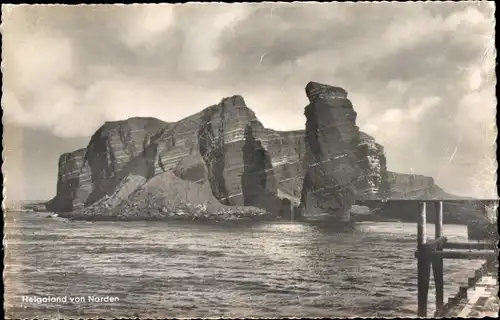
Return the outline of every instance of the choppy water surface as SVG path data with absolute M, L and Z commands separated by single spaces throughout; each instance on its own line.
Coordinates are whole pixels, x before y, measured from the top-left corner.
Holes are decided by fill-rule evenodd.
M 45 318 L 50 317 L 173 317 L 296 317 L 415 316 L 417 299 L 415 246 L 416 225 L 409 223 L 360 223 L 356 232 L 342 233 L 297 223 L 210 224 L 181 222 L 71 222 L 56 218 L 47 218 L 47 213 L 8 213 L 5 227 L 7 251 L 5 276 L 6 287 L 7 317 Z M 463 285 L 482 261 L 457 261 L 445 260 L 445 297 L 456 293 L 459 285 Z M 86 297 L 86 302 L 48 303 L 37 304 L 22 301 L 22 295 L 33 296 Z M 466 226 L 445 225 L 444 234 L 457 240 L 466 240 Z M 91 303 L 87 296 L 105 296 L 118 297 L 120 301 L 113 303 Z M 433 307 L 433 287 L 428 295 Z

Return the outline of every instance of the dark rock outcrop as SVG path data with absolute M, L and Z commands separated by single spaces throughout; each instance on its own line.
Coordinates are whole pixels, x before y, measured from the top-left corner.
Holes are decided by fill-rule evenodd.
M 269 152 L 263 147 L 262 142 L 255 137 L 251 126 L 247 125 L 245 132 L 245 142 L 243 148 L 243 156 L 244 170 L 241 176 L 241 183 L 245 206 L 255 206 L 267 209 L 269 211 L 274 211 L 280 216 L 284 215 L 283 211 L 290 207 L 283 207 L 283 204 L 277 195 L 277 184 L 271 159 Z

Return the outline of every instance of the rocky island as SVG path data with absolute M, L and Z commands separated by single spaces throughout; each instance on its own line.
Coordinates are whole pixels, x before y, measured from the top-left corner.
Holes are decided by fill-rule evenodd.
M 344 89 L 310 81 L 305 88 L 309 103 L 305 108 L 305 130 L 283 132 L 265 128 L 240 95 L 224 98 L 220 102 L 175 123 L 169 123 L 153 118 L 132 118 L 123 121 L 107 122 L 95 132 L 86 148 L 60 156 L 56 196 L 46 204 L 48 209 L 68 218 L 98 220 L 205 219 L 227 220 L 232 219 L 289 219 L 293 210 L 296 219 L 327 215 L 348 220 L 352 205 L 364 205 L 374 209 L 391 199 L 458 199 L 437 187 L 431 177 L 388 172 L 383 147 L 356 126 L 357 114 Z

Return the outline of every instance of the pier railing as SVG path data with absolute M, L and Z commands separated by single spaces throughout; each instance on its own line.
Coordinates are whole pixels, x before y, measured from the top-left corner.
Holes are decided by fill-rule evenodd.
M 452 259 L 487 260 L 481 269 L 477 270 L 475 276 L 468 279 L 468 287 L 474 286 L 476 282 L 480 280 L 490 267 L 496 261 L 498 253 L 496 243 L 467 243 L 449 242 L 446 237 L 442 235 L 443 219 L 443 201 L 422 201 L 420 204 L 420 210 L 418 222 L 417 241 L 417 251 L 414 253 L 417 259 L 418 279 L 418 317 L 427 317 L 428 305 L 428 297 L 431 269 L 431 265 L 435 284 L 436 308 L 435 317 L 444 316 L 449 309 L 463 300 L 467 300 L 467 287 L 460 287 L 459 293 L 454 297 L 449 299 L 448 303 L 444 305 L 444 296 L 443 263 L 443 259 Z M 428 240 L 426 229 L 426 219 L 427 205 L 436 205 L 435 234 L 434 239 Z M 453 249 L 452 251 L 444 249 Z

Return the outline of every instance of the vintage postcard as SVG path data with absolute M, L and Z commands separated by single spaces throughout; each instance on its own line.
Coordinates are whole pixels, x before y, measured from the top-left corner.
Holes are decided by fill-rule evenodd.
M 297 2 L 61 5 L 2 5 L 2 90 L 3 128 L 4 310 L 7 318 L 309 318 L 486 317 L 498 317 L 498 261 L 495 60 L 495 3 L 487 1 L 430 2 Z

